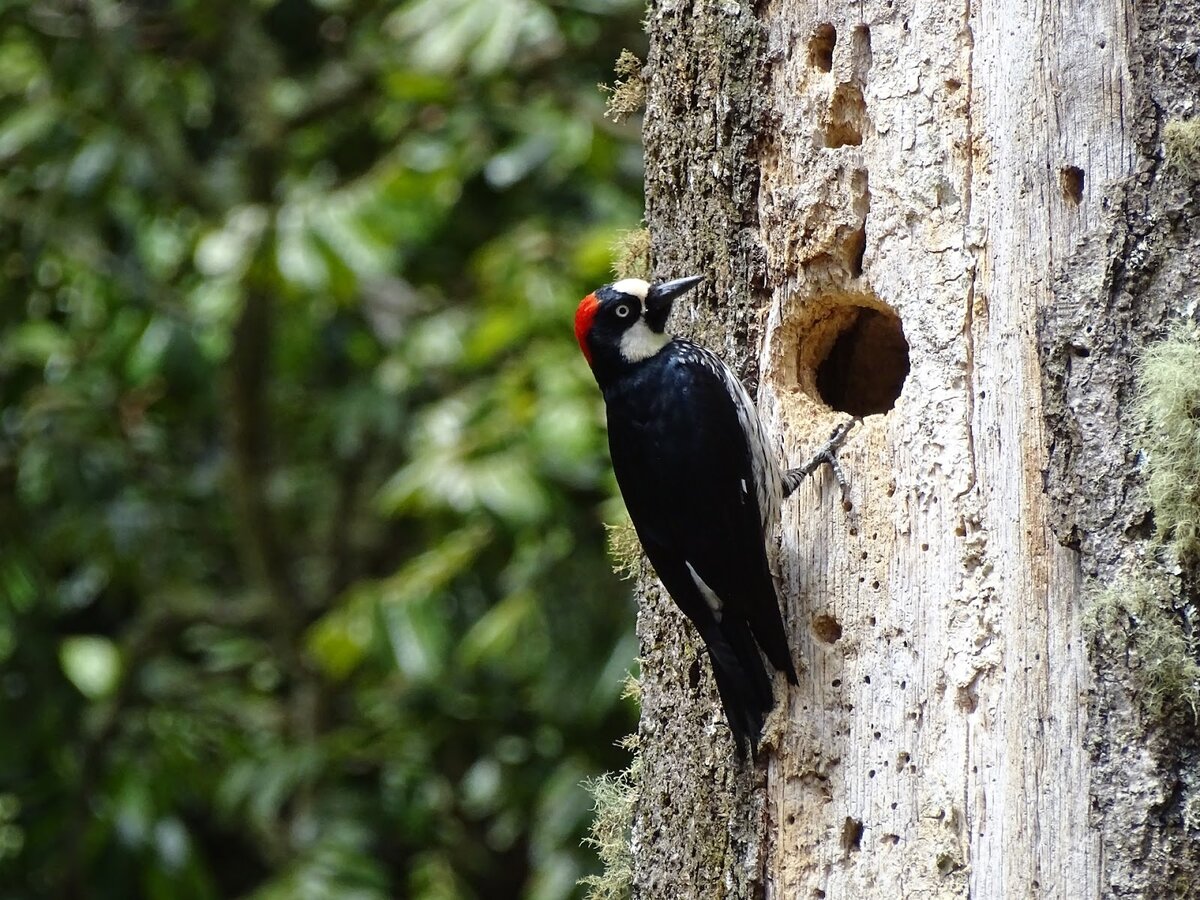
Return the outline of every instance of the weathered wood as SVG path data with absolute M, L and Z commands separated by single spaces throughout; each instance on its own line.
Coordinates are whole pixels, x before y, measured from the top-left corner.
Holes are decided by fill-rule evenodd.
M 1133 358 L 1197 293 L 1200 247 L 1195 184 L 1162 170 L 1159 134 L 1166 116 L 1189 114 L 1200 93 L 1195 41 L 1200 15 L 1187 0 L 1132 5 L 904 0 L 794 4 L 660 0 L 652 5 L 646 140 L 648 213 L 658 275 L 708 274 L 697 304 L 672 323 L 720 352 L 748 377 L 791 465 L 799 465 L 845 415 L 827 408 L 815 367 L 858 306 L 897 313 L 912 365 L 894 410 L 867 418 L 843 452 L 854 509 L 843 513 L 833 480 L 819 473 L 785 507 L 779 571 L 801 672 L 760 769 L 738 772 L 699 644 L 652 581 L 643 584 L 643 785 L 634 828 L 635 894 L 641 897 L 1119 897 L 1200 896 L 1200 851 L 1180 812 L 1200 789 L 1195 738 L 1141 719 L 1119 672 L 1096 671 L 1079 623 L 1089 586 L 1137 557 L 1147 515 L 1128 414 Z M 843 390 L 861 396 L 887 367 L 882 342 L 844 359 Z

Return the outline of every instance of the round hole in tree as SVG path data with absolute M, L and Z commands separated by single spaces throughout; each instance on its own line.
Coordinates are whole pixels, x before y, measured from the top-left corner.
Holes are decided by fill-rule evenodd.
M 822 298 L 809 307 L 808 323 L 799 326 L 796 376 L 800 388 L 832 409 L 858 416 L 886 413 L 894 407 L 909 371 L 909 349 L 899 317 L 888 306 L 870 294 L 839 294 Z

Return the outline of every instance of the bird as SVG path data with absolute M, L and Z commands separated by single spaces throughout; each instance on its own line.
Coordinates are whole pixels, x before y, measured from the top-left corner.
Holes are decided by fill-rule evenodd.
M 654 284 L 630 277 L 604 286 L 583 297 L 575 313 L 575 335 L 604 399 L 611 462 L 622 497 L 643 548 L 667 592 L 696 629 L 706 648 L 719 696 L 738 756 L 744 758 L 746 744 L 756 754 L 766 718 L 775 705 L 773 682 L 760 654 L 793 685 L 798 683 L 767 550 L 779 520 L 781 503 L 820 462 L 830 463 L 843 489 L 846 483 L 833 455 L 849 426 L 840 427 L 812 461 L 799 469 L 782 470 L 752 399 L 735 373 L 713 352 L 665 330 L 675 299 L 703 282 L 703 276 L 689 276 Z

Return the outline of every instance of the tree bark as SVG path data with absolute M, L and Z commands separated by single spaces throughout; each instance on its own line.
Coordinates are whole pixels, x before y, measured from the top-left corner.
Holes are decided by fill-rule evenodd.
M 1139 707 L 1130 673 L 1081 631 L 1089 593 L 1143 559 L 1151 522 L 1128 408 L 1138 354 L 1171 320 L 1196 313 L 1200 247 L 1196 182 L 1162 165 L 1161 131 L 1166 119 L 1190 116 L 1200 92 L 1196 38 L 1200 13 L 1190 0 L 1091 4 L 901 0 L 801 4 L 660 0 L 651 4 L 646 123 L 647 207 L 658 277 L 705 274 L 709 282 L 672 325 L 723 354 L 753 389 L 789 465 L 799 465 L 847 413 L 892 408 L 867 416 L 842 453 L 853 509 L 844 513 L 834 481 L 820 472 L 786 504 L 779 557 L 780 588 L 802 678 L 770 723 L 758 766 L 739 769 L 699 642 L 652 577 L 643 580 L 639 630 L 643 659 L 642 780 L 633 833 L 635 896 L 644 898 L 1200 897 L 1200 848 L 1184 819 L 1200 800 L 1200 749 L 1194 729 L 1149 719 Z M 1176 601 L 1185 604 L 1189 575 L 1175 576 Z M 900 327 L 907 344 L 907 375 L 899 371 Z

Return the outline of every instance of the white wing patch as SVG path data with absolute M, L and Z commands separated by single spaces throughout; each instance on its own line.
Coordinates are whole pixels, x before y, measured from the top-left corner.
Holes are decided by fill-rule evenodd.
M 666 346 L 672 339 L 669 334 L 653 332 L 643 318 L 639 318 L 636 322 L 625 331 L 620 340 L 620 351 L 625 360 L 629 362 L 639 362 L 654 356 Z
M 720 622 L 722 615 L 722 604 L 720 599 L 715 593 L 699 575 L 689 562 L 684 561 L 695 583 L 701 594 L 712 611 L 717 621 Z
M 631 279 L 622 280 L 614 283 L 611 286 L 613 290 L 632 296 L 636 297 L 644 303 L 650 286 L 648 282 L 640 279 Z

